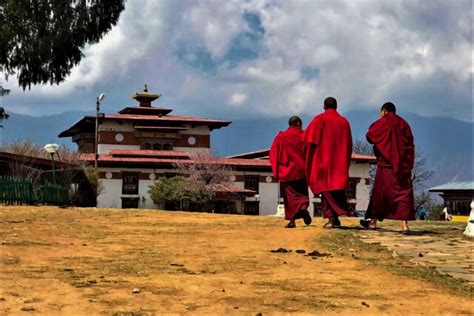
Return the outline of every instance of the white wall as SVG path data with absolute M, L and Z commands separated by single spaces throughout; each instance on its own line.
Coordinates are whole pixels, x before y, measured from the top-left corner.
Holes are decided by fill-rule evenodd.
M 349 171 L 349 175 L 350 177 L 354 177 L 369 178 L 369 164 L 365 163 L 351 163 Z
M 159 207 L 155 204 L 154 204 L 148 193 L 149 187 L 153 185 L 155 181 L 153 180 L 140 180 L 139 183 L 139 193 L 140 199 L 139 204 L 139 208 L 153 209 L 157 209 Z
M 356 210 L 365 210 L 367 209 L 370 197 L 370 185 L 365 185 L 365 179 L 370 177 L 369 169 L 370 165 L 367 163 L 351 163 L 350 168 L 350 177 L 358 177 L 362 178 L 356 187 Z
M 111 149 L 116 150 L 140 150 L 140 146 L 138 145 L 127 145 L 109 144 L 99 144 L 98 146 L 98 150 L 99 154 L 110 154 Z
M 367 210 L 368 204 L 369 204 L 370 194 L 370 186 L 365 184 L 365 179 L 361 179 L 359 183 L 357 184 L 356 189 L 356 210 Z
M 259 188 L 260 203 L 259 207 L 259 211 L 260 215 L 273 215 L 277 213 L 279 183 L 260 183 Z
M 105 190 L 98 196 L 97 201 L 97 207 L 102 208 L 121 208 L 122 184 L 122 179 L 101 179 L 101 182 Z
M 156 209 L 157 207 L 149 196 L 148 191 L 150 185 L 153 185 L 154 181 L 152 180 L 139 180 L 139 191 L 138 195 L 126 195 L 122 194 L 122 179 L 101 179 L 103 185 L 105 190 L 98 198 L 98 208 L 121 208 L 122 202 L 122 197 L 139 197 L 139 208 Z

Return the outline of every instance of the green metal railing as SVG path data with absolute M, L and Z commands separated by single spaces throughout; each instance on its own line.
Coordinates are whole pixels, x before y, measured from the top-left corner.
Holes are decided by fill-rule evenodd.
M 5 176 L 0 176 L 0 203 L 12 205 L 34 204 L 36 203 L 58 205 L 63 205 L 68 203 L 68 190 L 63 186 L 47 182 L 41 185 L 34 185 L 30 180 Z
M 11 204 L 31 204 L 34 202 L 33 185 L 31 181 L 27 180 L 4 176 L 0 176 L 0 203 Z
M 68 200 L 68 193 L 66 188 L 60 185 L 55 184 L 47 182 L 43 185 L 40 185 L 39 188 L 40 197 L 38 202 L 45 204 L 62 205 L 67 204 Z

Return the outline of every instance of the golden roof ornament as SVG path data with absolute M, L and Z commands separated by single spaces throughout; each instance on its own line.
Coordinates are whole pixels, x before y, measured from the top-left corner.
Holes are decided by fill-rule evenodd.
M 140 107 L 151 107 L 151 103 L 156 99 L 160 97 L 160 94 L 156 94 L 150 93 L 148 91 L 148 86 L 145 82 L 143 92 L 137 92 L 131 97 L 134 99 L 138 101 Z

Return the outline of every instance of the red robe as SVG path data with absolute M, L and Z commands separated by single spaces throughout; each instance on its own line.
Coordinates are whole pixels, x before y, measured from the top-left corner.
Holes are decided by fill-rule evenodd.
M 308 186 L 305 177 L 305 146 L 302 137 L 303 131 L 297 127 L 289 127 L 287 130 L 278 134 L 275 139 L 270 150 L 270 161 L 272 166 L 272 170 L 275 177 L 280 183 L 280 189 L 285 205 L 285 219 L 289 220 L 295 217 L 298 211 L 307 209 L 309 205 Z
M 344 190 L 348 189 L 349 179 L 349 169 L 352 151 L 352 137 L 349 122 L 334 109 L 328 109 L 323 113 L 315 117 L 304 133 L 304 140 L 308 145 L 306 156 L 306 174 L 311 190 L 316 194 L 327 191 Z
M 274 140 L 270 150 L 270 160 L 272 167 L 273 174 L 277 180 L 283 182 L 301 179 L 305 179 L 305 145 L 302 139 L 303 131 L 299 128 L 290 126 L 287 130 L 278 134 Z
M 306 160 L 306 174 L 311 190 L 316 194 L 321 194 L 323 214 L 323 218 L 335 217 L 342 215 L 346 215 L 351 216 L 352 214 L 349 210 L 345 193 L 349 183 L 349 169 L 352 152 L 352 136 L 349 122 L 334 109 L 327 109 L 325 112 L 315 117 L 306 130 L 304 134 L 304 140 L 307 145 Z
M 403 119 L 394 113 L 389 113 L 373 123 L 370 127 L 366 135 L 368 142 L 374 145 L 374 152 L 377 158 L 377 171 L 366 217 L 375 218 L 379 220 L 387 219 L 406 220 L 415 220 L 414 196 L 411 175 L 414 164 L 414 145 L 413 136 L 409 124 Z

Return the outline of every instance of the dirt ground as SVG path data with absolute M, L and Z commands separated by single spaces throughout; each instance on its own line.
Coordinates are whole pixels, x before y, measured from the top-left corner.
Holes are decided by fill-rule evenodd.
M 313 226 L 304 227 L 301 222 L 296 229 L 284 229 L 284 219 L 268 217 L 256 217 L 173 212 L 82 209 L 59 209 L 51 207 L 12 207 L 0 206 L 0 314 L 94 315 L 99 314 L 127 315 L 180 314 L 285 314 L 396 314 L 400 315 L 415 314 L 470 314 L 474 310 L 473 300 L 468 297 L 454 295 L 432 284 L 394 275 L 380 267 L 370 266 L 351 258 L 333 255 L 326 257 L 313 257 L 306 254 L 315 250 L 324 251 L 315 239 L 321 234 L 332 234 L 331 230 L 321 230 L 322 220 L 316 220 Z M 294 250 L 289 253 L 270 253 L 279 247 Z M 306 250 L 305 254 L 297 253 L 299 249 Z

